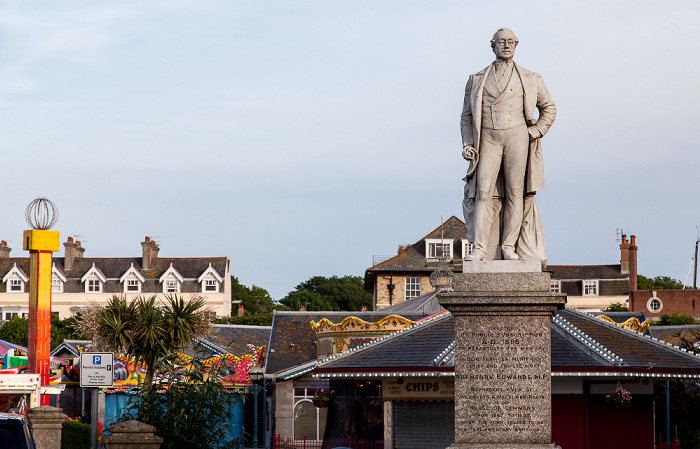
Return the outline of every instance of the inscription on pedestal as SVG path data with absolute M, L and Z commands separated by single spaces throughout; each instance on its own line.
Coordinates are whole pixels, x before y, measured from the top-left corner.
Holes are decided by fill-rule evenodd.
M 456 410 L 455 434 L 457 443 L 549 443 L 551 434 L 550 321 L 548 316 L 492 316 L 455 316 L 455 332 L 456 346 L 462 349 L 456 352 L 455 380 Z

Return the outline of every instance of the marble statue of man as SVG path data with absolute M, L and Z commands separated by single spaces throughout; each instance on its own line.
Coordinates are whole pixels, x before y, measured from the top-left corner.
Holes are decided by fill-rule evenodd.
M 534 197 L 535 192 L 544 187 L 544 177 L 540 139 L 549 129 L 555 118 L 556 108 L 540 75 L 522 68 L 512 60 L 518 40 L 511 29 L 501 28 L 494 34 L 491 45 L 497 59 L 483 70 L 470 76 L 467 84 L 461 121 L 461 130 L 463 145 L 463 157 L 470 162 L 465 187 L 464 209 L 468 239 L 473 245 L 473 250 L 466 260 L 514 259 L 545 260 L 543 232 Z M 534 119 L 535 108 L 540 112 Z

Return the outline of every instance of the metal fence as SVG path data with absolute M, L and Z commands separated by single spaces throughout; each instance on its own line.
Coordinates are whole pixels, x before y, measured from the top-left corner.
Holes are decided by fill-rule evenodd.
M 275 433 L 272 443 L 272 449 L 321 449 L 325 448 L 329 449 L 336 448 L 365 449 L 383 449 L 384 445 L 384 441 L 354 440 L 349 437 L 346 439 L 334 439 L 322 440 L 308 439 L 304 436 L 302 439 L 298 439 L 287 437 L 283 437 Z

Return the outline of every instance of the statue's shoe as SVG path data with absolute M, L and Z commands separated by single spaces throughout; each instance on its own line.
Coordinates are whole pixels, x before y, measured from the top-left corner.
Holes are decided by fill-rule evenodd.
M 485 253 L 476 251 L 464 257 L 464 261 L 483 261 L 485 258 Z
M 504 260 L 519 260 L 520 258 L 515 252 L 511 250 L 507 250 L 503 249 L 502 251 L 502 255 Z

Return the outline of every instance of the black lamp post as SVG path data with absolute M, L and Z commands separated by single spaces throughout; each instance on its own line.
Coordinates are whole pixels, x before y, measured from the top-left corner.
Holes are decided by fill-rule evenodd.
M 256 447 L 259 447 L 258 440 L 258 424 L 257 401 L 257 396 L 261 387 L 258 384 L 258 382 L 262 381 L 264 377 L 263 369 L 259 366 L 255 366 L 250 368 L 248 374 L 253 384 L 251 386 L 254 396 L 253 400 L 254 406 L 254 431 L 252 444 Z

